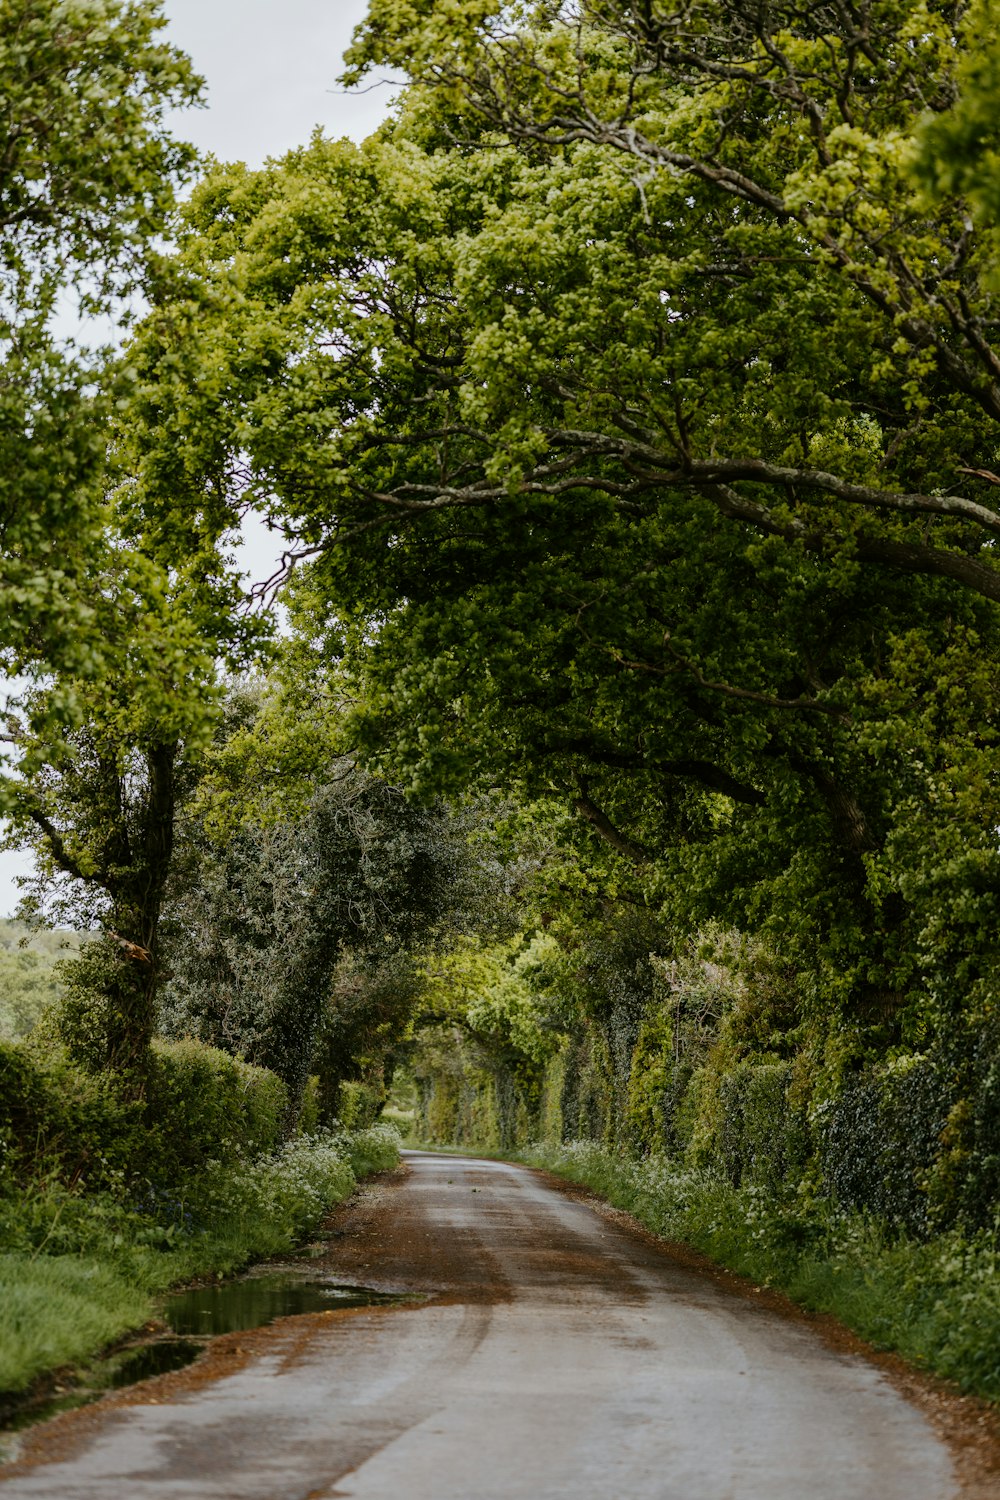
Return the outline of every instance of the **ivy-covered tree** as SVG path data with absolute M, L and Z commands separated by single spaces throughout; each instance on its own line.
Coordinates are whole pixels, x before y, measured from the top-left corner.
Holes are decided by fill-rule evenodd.
M 168 981 L 163 994 L 166 1027 L 176 1035 L 188 1032 L 277 1072 L 287 1082 L 295 1114 L 310 1072 L 319 1072 L 324 1112 L 335 1115 L 341 1081 L 356 1076 L 363 1057 L 379 1061 L 406 1028 L 415 992 L 412 955 L 475 926 L 497 924 L 497 883 L 469 846 L 471 819 L 439 805 L 420 806 L 343 756 L 323 766 L 304 805 L 281 811 L 281 788 L 273 789 L 270 809 L 250 794 L 244 819 L 220 837 L 211 815 L 213 792 L 202 793 L 192 806 L 205 810 L 187 819 L 169 906 Z
M 67 989 L 61 1024 L 72 1050 L 90 1066 L 129 1075 L 139 1086 L 155 1024 L 160 967 L 160 918 L 173 852 L 177 804 L 196 776 L 216 708 L 217 658 L 238 659 L 255 632 L 234 609 L 237 596 L 221 562 L 215 578 L 186 576 L 180 559 L 172 574 L 148 551 L 130 550 L 122 538 L 95 590 L 95 614 L 103 629 L 102 669 L 85 680 L 59 675 L 27 694 L 21 712 L 8 708 L 8 724 L 19 753 L 17 774 L 8 776 L 6 846 L 32 849 L 36 868 L 21 907 L 26 916 L 101 933 L 66 970 Z M 59 711 L 69 694 L 79 700 L 73 723 L 68 728 Z

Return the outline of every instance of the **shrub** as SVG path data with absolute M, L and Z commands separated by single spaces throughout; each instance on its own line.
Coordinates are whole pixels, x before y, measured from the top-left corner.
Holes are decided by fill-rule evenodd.
M 0 1182 L 19 1183 L 53 1175 L 71 1186 L 84 1178 L 90 1187 L 115 1186 L 137 1177 L 160 1183 L 173 1181 L 206 1160 L 233 1161 L 272 1151 L 280 1142 L 288 1092 L 276 1075 L 194 1041 L 154 1044 L 145 1101 L 123 1096 L 114 1076 L 85 1070 L 58 1044 L 31 1039 L 19 1044 L 0 1042 Z
M 390 1170 L 398 1164 L 401 1139 L 398 1129 L 388 1122 L 383 1121 L 349 1136 L 345 1144 L 349 1160 L 356 1176 L 361 1177 L 376 1172 Z
M 277 1075 L 202 1043 L 192 1040 L 155 1043 L 148 1087 L 151 1152 L 157 1176 L 172 1179 L 209 1158 L 224 1161 L 244 1158 L 273 1150 L 279 1142 L 288 1102 L 287 1089 Z
M 124 1173 L 137 1151 L 142 1132 L 142 1104 L 122 1098 L 106 1075 L 92 1075 L 77 1067 L 61 1047 L 47 1047 L 44 1052 L 35 1043 L 0 1043 L 0 1180 L 19 1181 L 41 1174 L 56 1174 L 69 1183 L 84 1178 L 96 1184 Z

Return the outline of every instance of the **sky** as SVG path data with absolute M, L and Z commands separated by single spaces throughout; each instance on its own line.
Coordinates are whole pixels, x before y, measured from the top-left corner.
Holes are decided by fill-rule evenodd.
M 366 0 L 163 0 L 169 39 L 188 53 L 207 84 L 207 107 L 175 113 L 169 122 L 174 132 L 222 160 L 241 160 L 254 167 L 307 141 L 317 124 L 328 134 L 361 140 L 379 125 L 394 94 L 392 83 L 382 83 L 364 92 L 345 93 L 337 84 L 342 55 L 367 10 Z M 256 579 L 270 575 L 278 547 L 263 527 L 250 526 L 241 559 Z M 0 852 L 0 915 L 12 913 L 19 897 L 14 878 L 30 869 L 26 855 Z
M 305 142 L 317 124 L 328 134 L 362 139 L 378 125 L 392 96 L 392 86 L 377 86 L 366 92 L 345 93 L 337 84 L 342 55 L 367 10 L 366 0 L 165 0 L 162 10 L 169 21 L 169 38 L 188 53 L 208 83 L 208 109 L 185 112 L 174 120 L 174 129 L 223 160 L 242 160 L 253 166 Z

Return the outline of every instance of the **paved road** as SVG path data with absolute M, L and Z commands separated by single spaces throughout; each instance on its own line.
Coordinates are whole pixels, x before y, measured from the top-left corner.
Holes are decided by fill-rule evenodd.
M 678 1263 L 646 1238 L 524 1169 L 499 1163 L 411 1153 L 399 1181 L 373 1190 L 348 1211 L 333 1255 L 319 1269 L 342 1279 L 432 1292 L 427 1304 L 291 1318 L 253 1335 L 227 1336 L 214 1362 L 152 1381 L 125 1397 L 37 1428 L 30 1457 L 45 1460 L 0 1479 L 0 1500 L 335 1500 L 871 1500 L 944 1500 L 957 1494 L 947 1452 L 922 1418 L 867 1362 L 831 1349 L 806 1325 L 775 1314 Z

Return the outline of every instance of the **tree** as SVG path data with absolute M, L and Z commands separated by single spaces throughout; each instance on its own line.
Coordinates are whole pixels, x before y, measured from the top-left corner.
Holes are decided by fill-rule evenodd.
M 255 633 L 234 609 L 233 585 L 220 562 L 217 577 L 187 575 L 180 557 L 171 573 L 149 552 L 120 546 L 94 595 L 95 614 L 104 631 L 103 670 L 85 681 L 56 677 L 26 696 L 23 716 L 8 714 L 19 753 L 18 774 L 8 779 L 9 826 L 6 845 L 33 849 L 37 871 L 22 907 L 26 914 L 104 933 L 67 969 L 68 989 L 62 1019 L 67 1038 L 81 1059 L 98 1070 L 108 1068 L 140 1083 L 155 1025 L 160 965 L 160 916 L 172 858 L 177 804 L 195 777 L 211 731 L 219 656 L 235 661 Z M 76 694 L 87 704 L 68 729 L 58 713 L 59 705 Z
M 177 1035 L 192 1030 L 204 1040 L 276 1071 L 288 1084 L 295 1119 L 309 1073 L 319 1071 L 324 1112 L 335 1116 L 341 1081 L 356 1076 L 361 1058 L 381 1060 L 406 1027 L 415 990 L 412 956 L 474 925 L 498 923 L 497 881 L 468 845 L 475 814 L 409 801 L 399 789 L 371 776 L 344 754 L 311 767 L 309 796 L 302 798 L 301 740 L 286 737 L 284 717 L 273 713 L 273 687 L 270 694 L 236 693 L 230 697 L 229 742 L 218 745 L 207 785 L 189 802 L 169 906 L 168 980 L 164 993 L 165 1024 Z M 222 828 L 213 814 L 217 796 L 246 752 L 249 729 L 258 784 L 249 776 Z M 290 748 L 283 779 L 270 774 Z
M 799 9 L 789 6 L 537 6 L 517 29 L 486 5 L 376 6 L 354 52 L 355 69 L 390 59 L 415 77 L 396 121 L 360 150 L 320 139 L 260 174 L 221 169 L 193 197 L 184 257 L 188 298 L 157 310 L 155 328 L 210 312 L 168 367 L 149 344 L 148 388 L 168 383 L 178 431 L 193 432 L 234 505 L 254 499 L 285 527 L 304 573 L 298 595 L 333 652 L 353 651 L 366 685 L 356 720 L 362 746 L 427 790 L 483 775 L 570 800 L 591 836 L 633 868 L 631 898 L 664 903 L 688 925 L 712 914 L 776 936 L 885 1042 L 931 992 L 957 994 L 993 966 L 997 806 L 992 774 L 998 648 L 992 424 L 1000 413 L 993 346 L 995 237 L 950 200 L 932 215 L 908 170 L 925 111 L 949 109 L 962 45 L 955 12 L 912 3 Z
M 4 0 L 0 6 L 0 90 L 6 103 L 0 133 L 0 420 L 0 663 L 10 676 L 56 666 L 78 674 L 91 668 L 101 636 L 87 579 L 107 520 L 103 475 L 105 416 L 120 392 L 104 377 L 102 357 L 78 349 L 57 330 L 76 299 L 82 314 L 121 317 L 131 298 L 149 292 L 156 272 L 158 245 L 174 209 L 174 185 L 190 170 L 195 152 L 165 133 L 163 111 L 197 101 L 200 85 L 186 57 L 157 37 L 165 22 L 150 0 Z
M 816 505 L 827 496 L 866 510 L 962 520 L 974 558 L 998 527 L 992 507 L 950 491 L 976 453 L 975 417 L 1000 415 L 995 358 L 981 326 L 993 302 L 980 277 L 997 252 L 991 234 L 970 238 L 960 204 L 949 203 L 928 223 L 907 171 L 913 133 L 927 107 L 941 112 L 955 100 L 955 65 L 969 39 L 955 31 L 963 8 L 904 3 L 813 8 L 768 4 L 753 12 L 715 0 L 697 6 L 551 5 L 529 7 L 535 28 L 511 31 L 497 7 L 468 5 L 447 22 L 428 6 L 414 28 L 411 8 L 376 0 L 352 54 L 351 80 L 373 63 L 390 60 L 446 96 L 458 114 L 445 125 L 473 145 L 491 130 L 548 165 L 549 188 L 567 158 L 628 188 L 647 228 L 657 230 L 660 315 L 638 284 L 631 310 L 651 315 L 666 343 L 655 354 L 664 383 L 664 411 L 650 409 L 651 339 L 636 378 L 626 373 L 606 391 L 600 424 L 543 430 L 546 460 L 560 459 L 563 488 L 579 466 L 610 458 L 623 461 L 636 495 L 648 487 L 682 487 L 707 496 L 722 515 L 812 549 L 832 546 L 843 523 L 841 507 Z M 885 566 L 954 577 L 995 600 L 997 579 L 965 558 L 881 536 L 860 522 L 855 554 Z M 536 370 L 563 412 L 597 396 L 596 383 L 561 353 Z M 537 308 L 516 293 L 506 341 L 512 365 L 522 356 L 514 336 Z M 776 489 L 789 497 L 790 517 L 755 508 L 751 496 Z M 836 430 L 861 452 L 825 468 L 821 444 L 836 443 Z M 710 336 L 693 327 L 724 305 L 729 314 Z M 566 383 L 561 395 L 546 364 L 555 362 Z M 912 492 L 910 467 L 926 481 L 926 493 Z M 947 540 L 955 534 L 938 526 L 928 534 Z M 851 342 L 831 349 L 832 331 Z

